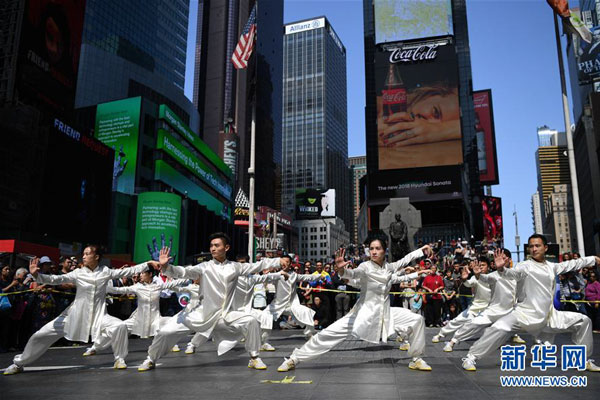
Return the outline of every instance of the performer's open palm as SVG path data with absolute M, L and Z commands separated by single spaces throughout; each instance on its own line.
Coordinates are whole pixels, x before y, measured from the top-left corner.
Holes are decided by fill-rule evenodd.
M 159 253 L 159 264 L 161 268 L 163 268 L 167 266 L 169 262 L 170 258 L 170 248 L 168 247 L 162 247 Z
M 494 258 L 495 266 L 498 268 L 504 268 L 506 264 L 506 259 L 504 253 L 501 249 L 496 249 L 494 253 Z
M 345 249 L 343 248 L 339 249 L 336 253 L 335 264 L 335 268 L 336 272 L 341 273 L 344 269 L 346 267 L 350 264 L 350 261 L 346 261 L 345 258 Z
M 39 258 L 35 257 L 34 258 L 30 260 L 29 267 L 29 272 L 32 274 L 30 275 L 36 276 L 40 269 L 39 264 Z

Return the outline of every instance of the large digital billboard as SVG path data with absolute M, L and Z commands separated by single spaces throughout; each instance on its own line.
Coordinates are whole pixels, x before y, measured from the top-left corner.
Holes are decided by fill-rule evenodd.
M 335 189 L 296 189 L 296 219 L 316 219 L 324 217 L 335 217 Z
M 387 170 L 463 164 L 462 144 L 461 117 L 459 102 L 457 58 L 454 45 L 435 42 L 424 42 L 402 47 L 382 47 L 376 52 L 375 67 L 377 126 L 378 170 Z
M 41 166 L 43 173 L 41 196 L 38 200 L 40 206 L 38 226 L 41 232 L 63 242 L 81 242 L 107 244 L 111 207 L 111 193 L 113 161 L 114 157 L 111 149 L 92 137 L 84 134 L 68 120 L 55 118 L 48 131 L 46 154 Z
M 579 84 L 581 85 L 589 83 L 596 78 L 600 77 L 600 26 L 596 26 L 589 29 L 592 33 L 592 42 L 588 43 L 573 35 L 574 39 L 574 46 Z
M 373 0 L 375 19 L 375 29 L 376 43 L 405 41 L 417 39 L 453 35 L 452 9 L 451 0 Z
M 493 113 L 492 97 L 491 90 L 473 91 L 473 100 L 476 117 L 475 123 L 477 147 L 480 176 L 480 182 L 484 185 L 494 185 L 499 183 L 496 146 Z
M 389 203 L 389 198 L 394 198 L 409 197 L 411 202 L 433 201 L 442 200 L 458 199 L 462 198 L 460 167 L 456 166 L 450 167 L 436 167 L 407 169 L 395 171 L 379 171 L 369 174 L 368 185 L 369 183 L 369 205 Z
M 134 258 L 134 262 L 139 263 L 150 260 L 158 260 L 158 253 L 163 246 L 171 247 L 171 255 L 173 258 L 173 263 L 177 263 L 177 256 L 179 252 L 179 244 L 181 213 L 181 197 L 173 193 L 157 192 L 146 192 L 138 195 L 135 236 Z
M 482 201 L 483 217 L 484 235 L 487 240 L 494 240 L 501 241 L 503 238 L 503 230 L 502 207 L 501 198 L 489 196 L 483 196 Z
M 73 108 L 75 95 L 86 0 L 27 0 L 25 5 L 20 44 L 17 86 L 21 100 L 26 99 L 45 104 L 54 110 L 63 111 Z
M 115 150 L 115 157 L 113 175 L 113 191 L 129 194 L 133 194 L 135 189 L 135 181 L 138 145 L 141 104 L 141 97 L 135 97 L 101 104 L 97 105 L 95 128 L 95 137 L 102 142 Z

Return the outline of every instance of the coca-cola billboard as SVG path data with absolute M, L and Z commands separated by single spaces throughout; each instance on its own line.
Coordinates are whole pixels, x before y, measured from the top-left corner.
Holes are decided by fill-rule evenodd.
M 396 48 L 380 48 L 375 57 L 377 122 L 378 170 L 389 170 L 452 165 L 458 165 L 463 163 L 461 126 L 458 87 L 458 72 L 457 59 L 454 45 L 437 42 L 424 42 Z

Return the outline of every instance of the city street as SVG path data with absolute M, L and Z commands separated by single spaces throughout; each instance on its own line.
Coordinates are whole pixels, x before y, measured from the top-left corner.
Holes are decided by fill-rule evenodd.
M 398 350 L 394 341 L 383 347 L 359 341 L 346 341 L 329 353 L 313 361 L 299 365 L 297 369 L 286 374 L 275 371 L 283 358 L 304 341 L 300 330 L 274 332 L 271 342 L 278 350 L 260 355 L 268 367 L 267 371 L 250 370 L 246 366 L 247 354 L 241 345 L 218 359 L 213 343 L 206 344 L 194 355 L 172 353 L 161 359 L 156 369 L 145 373 L 137 372 L 136 367 L 144 359 L 149 340 L 130 340 L 129 367 L 125 372 L 112 370 L 112 354 L 108 350 L 95 357 L 81 357 L 84 347 L 52 349 L 23 374 L 0 377 L 2 398 L 11 400 L 43 398 L 60 399 L 162 398 L 175 399 L 191 398 L 210 399 L 401 399 L 507 399 L 520 398 L 549 400 L 570 398 L 587 399 L 597 398 L 600 388 L 600 373 L 561 371 L 559 367 L 543 372 L 529 366 L 529 354 L 525 371 L 518 373 L 501 373 L 499 352 L 477 364 L 478 372 L 466 372 L 461 367 L 461 359 L 470 343 L 457 345 L 458 352 L 448 353 L 441 352 L 442 343 L 432 344 L 430 340 L 436 330 L 427 327 L 426 361 L 434 368 L 432 372 L 409 371 L 407 354 Z M 501 388 L 499 375 L 545 375 L 588 376 L 587 388 Z M 4 367 L 10 364 L 13 353 L 0 354 L 0 363 Z M 568 335 L 558 335 L 556 345 L 568 343 Z M 600 335 L 595 334 L 596 356 L 600 343 Z M 524 335 L 529 347 L 532 337 Z

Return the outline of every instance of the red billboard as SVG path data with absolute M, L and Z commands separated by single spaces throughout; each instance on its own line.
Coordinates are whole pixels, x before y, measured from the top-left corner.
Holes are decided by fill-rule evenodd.
M 484 236 L 488 241 L 495 240 L 501 243 L 503 236 L 503 228 L 502 205 L 501 198 L 489 196 L 483 196 L 482 201 L 483 216 Z
M 492 98 L 491 90 L 487 89 L 473 92 L 473 98 L 475 113 L 475 126 L 477 142 L 478 160 L 480 175 L 480 181 L 482 185 L 495 185 L 499 183 L 498 169 L 493 115 Z
M 59 111 L 73 109 L 74 103 L 85 9 L 85 0 L 28 0 L 26 3 L 22 28 L 20 45 L 17 86 L 19 98 L 31 102 L 40 103 Z

